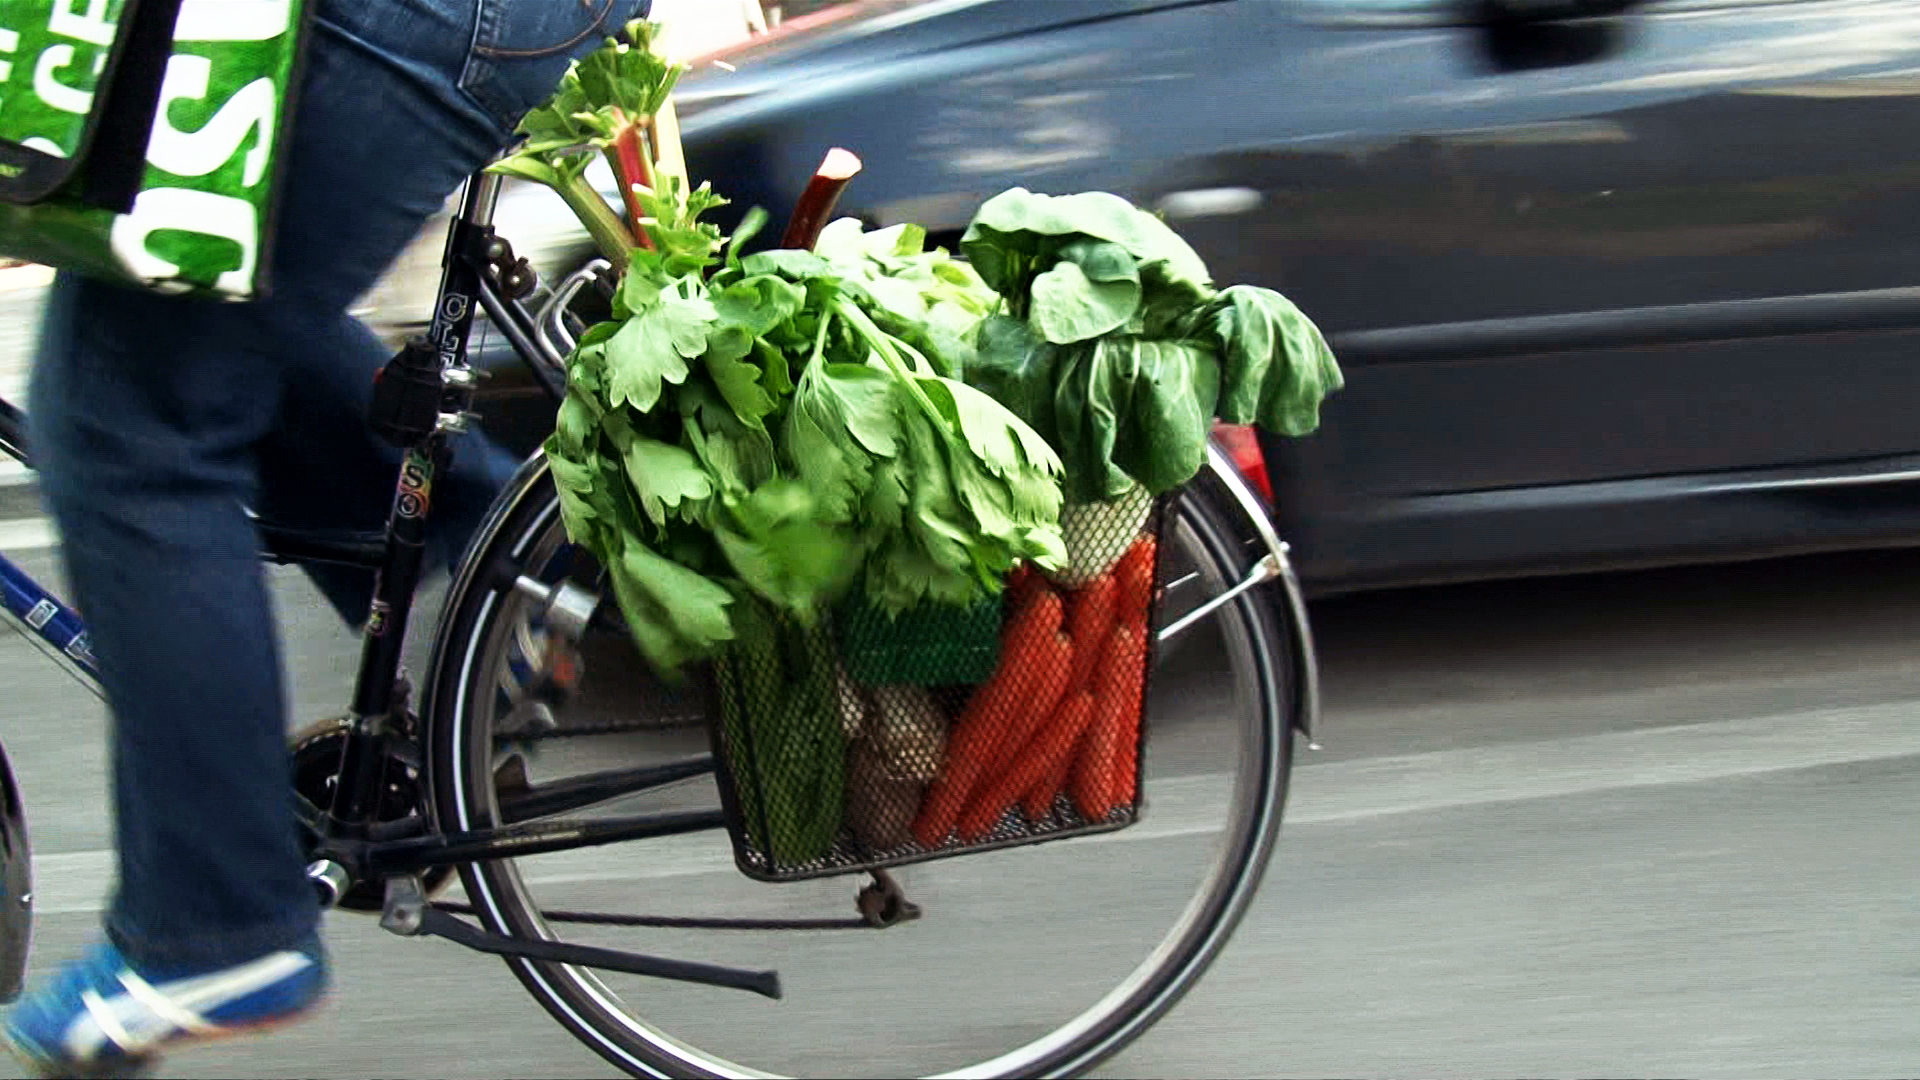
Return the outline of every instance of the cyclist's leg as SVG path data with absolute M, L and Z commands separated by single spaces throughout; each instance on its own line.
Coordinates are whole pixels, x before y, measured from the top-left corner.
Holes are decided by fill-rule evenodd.
M 273 627 L 254 534 L 240 507 L 253 488 L 248 447 L 264 433 L 278 382 L 239 308 L 181 302 L 63 276 L 53 289 L 35 368 L 31 414 L 45 497 L 60 527 L 75 600 L 89 621 L 114 719 L 112 756 L 121 891 L 108 926 L 123 950 L 147 963 L 204 962 L 214 966 L 260 954 L 312 934 L 315 916 L 283 790 L 269 780 L 279 759 L 282 689 Z
M 272 300 L 244 305 L 218 305 L 161 297 L 63 277 L 55 291 L 36 372 L 32 414 L 46 497 L 59 524 L 77 599 L 91 622 L 114 719 L 114 790 L 121 880 L 108 917 L 109 934 L 134 969 L 211 971 L 312 942 L 317 915 L 286 793 L 281 683 L 269 602 L 253 530 L 241 509 L 258 496 L 258 450 L 283 415 L 313 407 L 326 386 L 309 383 L 350 302 L 368 286 L 454 186 L 507 139 L 501 116 L 462 91 L 467 45 L 503 10 L 546 14 L 547 26 L 517 26 L 552 43 L 594 23 L 594 14 L 629 5 L 514 4 L 496 0 L 386 0 L 382 4 L 325 3 L 312 47 L 290 154 Z M 527 105 L 558 78 L 567 58 L 558 54 L 515 68 Z M 29 997 L 18 1014 L 53 1008 L 68 979 Z M 340 449 L 371 437 L 358 419 L 316 452 Z
M 115 776 L 122 871 L 109 929 L 130 958 L 215 964 L 243 958 L 310 932 L 316 917 L 285 795 L 279 665 L 254 532 L 241 511 L 259 493 L 253 451 L 285 411 L 324 406 L 324 390 L 302 384 L 303 340 L 324 346 L 345 305 L 369 283 L 464 172 L 489 151 L 487 136 L 323 23 L 312 45 L 287 178 L 270 300 L 236 307 L 183 300 L 62 278 L 37 366 L 33 417 L 49 502 L 62 528 L 77 599 L 91 622 L 115 716 Z M 322 450 L 338 451 L 369 439 L 363 419 L 341 429 Z
M 403 88 L 393 110 L 340 123 L 339 138 L 326 140 L 327 161 L 314 163 L 335 182 L 308 194 L 309 207 L 281 230 L 281 251 L 343 251 L 335 265 L 305 259 L 279 287 L 297 292 L 303 301 L 291 309 L 276 307 L 282 360 L 289 374 L 280 417 L 259 449 L 261 517 L 285 525 L 378 530 L 389 515 L 399 454 L 367 435 L 366 416 L 373 376 L 389 355 L 372 331 L 345 313 L 459 182 L 508 141 L 519 115 L 551 91 L 571 57 L 587 51 L 649 6 L 642 0 L 408 0 L 329 11 L 326 32 L 361 49 Z M 436 480 L 429 561 L 445 566 L 458 558 L 496 493 L 519 463 L 503 449 L 476 433 L 454 440 L 454 467 Z M 364 619 L 372 590 L 371 572 L 320 565 L 306 571 L 344 619 L 356 626 Z M 441 54 L 423 64 L 415 47 L 429 38 Z M 368 206 L 366 177 L 390 177 Z M 360 102 L 379 113 L 388 101 L 369 92 Z M 370 214 L 381 217 L 386 227 L 368 230 L 362 221 Z M 434 34 L 421 37 L 421 22 L 440 24 Z M 404 49 L 389 44 L 397 34 L 410 35 Z M 342 222 L 353 222 L 351 239 L 338 235 Z
M 278 525 L 378 532 L 383 527 L 391 508 L 400 452 L 366 436 L 366 418 L 373 377 L 389 354 L 375 334 L 357 320 L 342 313 L 331 327 L 302 334 L 287 360 L 293 370 L 280 416 L 259 451 L 261 517 Z M 430 522 L 429 567 L 449 567 L 458 558 L 495 495 L 519 463 L 513 455 L 476 432 L 453 439 L 453 467 L 435 479 Z M 358 627 L 366 617 L 373 584 L 373 572 L 351 567 L 315 564 L 302 568 L 348 625 Z

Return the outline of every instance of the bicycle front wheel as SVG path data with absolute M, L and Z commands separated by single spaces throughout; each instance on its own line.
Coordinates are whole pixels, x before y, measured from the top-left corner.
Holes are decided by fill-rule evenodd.
M 853 915 L 857 876 L 768 885 L 739 875 L 725 831 L 473 864 L 462 871 L 472 908 L 493 931 L 781 971 L 787 996 L 781 1001 L 546 962 L 508 960 L 528 990 L 586 1045 L 636 1076 L 1048 1076 L 1080 1074 L 1139 1037 L 1191 987 L 1218 953 L 1255 892 L 1276 838 L 1291 760 L 1292 655 L 1266 595 L 1243 593 L 1195 624 L 1179 649 L 1164 650 L 1150 681 L 1140 823 L 1120 831 L 909 865 L 893 872 L 922 917 L 887 929 L 720 931 L 679 927 L 628 928 L 561 922 L 553 914 L 587 910 L 783 920 Z M 598 570 L 565 537 L 550 479 L 537 465 L 494 515 L 451 594 L 430 682 L 430 782 L 440 825 L 449 830 L 481 829 L 504 819 L 503 806 L 544 806 L 611 772 L 707 749 L 706 708 L 696 687 L 672 690 L 652 678 L 620 631 L 588 631 L 580 692 L 559 709 L 534 706 L 524 692 L 544 644 L 536 604 L 511 585 L 516 576 L 596 586 Z M 1207 499 L 1189 490 L 1171 503 L 1161 570 L 1163 625 L 1242 580 L 1252 559 Z M 569 812 L 567 817 L 718 805 L 711 776 Z

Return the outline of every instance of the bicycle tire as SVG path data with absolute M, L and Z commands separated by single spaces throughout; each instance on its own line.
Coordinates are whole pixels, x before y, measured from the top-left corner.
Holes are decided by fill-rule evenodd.
M 4 748 L 0 748 L 0 1003 L 11 1003 L 21 992 L 30 951 L 33 925 L 32 892 L 32 850 L 20 791 Z
M 1224 605 L 1219 614 L 1233 629 L 1256 698 L 1246 722 L 1256 750 L 1239 763 L 1234 785 L 1239 807 L 1216 874 L 1184 910 L 1191 915 L 1095 1006 L 1049 1034 L 952 1074 L 991 1076 L 1078 1076 L 1132 1043 L 1180 1000 L 1218 955 L 1258 889 L 1277 838 L 1294 750 L 1292 639 L 1277 622 L 1274 605 L 1256 589 Z M 499 625 L 513 602 L 510 581 L 561 528 L 551 479 L 541 460 L 531 460 L 476 539 L 450 594 L 430 666 L 425 714 L 430 792 L 439 822 L 449 830 L 483 828 L 493 820 L 493 736 L 487 732 L 491 674 L 483 662 L 489 645 L 511 627 Z M 615 1003 L 615 996 L 594 973 L 551 963 L 508 958 L 508 966 L 555 1020 L 613 1065 L 634 1076 L 689 1077 L 772 1075 L 700 1052 Z M 486 926 L 500 934 L 537 938 L 560 937 L 547 926 L 508 859 L 462 867 L 468 898 Z M 1241 578 L 1251 559 L 1216 507 L 1191 488 L 1175 501 L 1176 533 L 1221 589 Z

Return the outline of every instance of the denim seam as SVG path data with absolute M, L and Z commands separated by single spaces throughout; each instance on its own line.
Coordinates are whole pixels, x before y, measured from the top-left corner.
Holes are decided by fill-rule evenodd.
M 602 0 L 591 24 L 567 40 L 550 46 L 525 49 L 508 49 L 493 45 L 474 44 L 474 52 L 495 58 L 512 59 L 535 59 L 551 57 L 571 51 L 604 29 L 608 17 L 614 10 L 615 0 Z M 584 11 L 592 13 L 591 0 L 579 0 Z
M 502 112 L 494 95 L 484 90 L 496 75 L 496 67 L 488 51 L 489 44 L 498 37 L 502 6 L 494 0 L 475 0 L 474 30 L 470 40 L 466 59 L 456 85 L 485 110 L 489 117 L 497 123 Z

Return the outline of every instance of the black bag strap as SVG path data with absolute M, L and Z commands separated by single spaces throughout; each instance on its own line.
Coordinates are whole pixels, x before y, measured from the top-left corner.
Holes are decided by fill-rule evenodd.
M 71 158 L 63 158 L 6 140 L 0 140 L 0 201 L 32 205 L 60 193 L 87 205 L 120 213 L 130 212 L 144 175 L 146 154 L 182 0 L 127 0 L 79 142 Z

